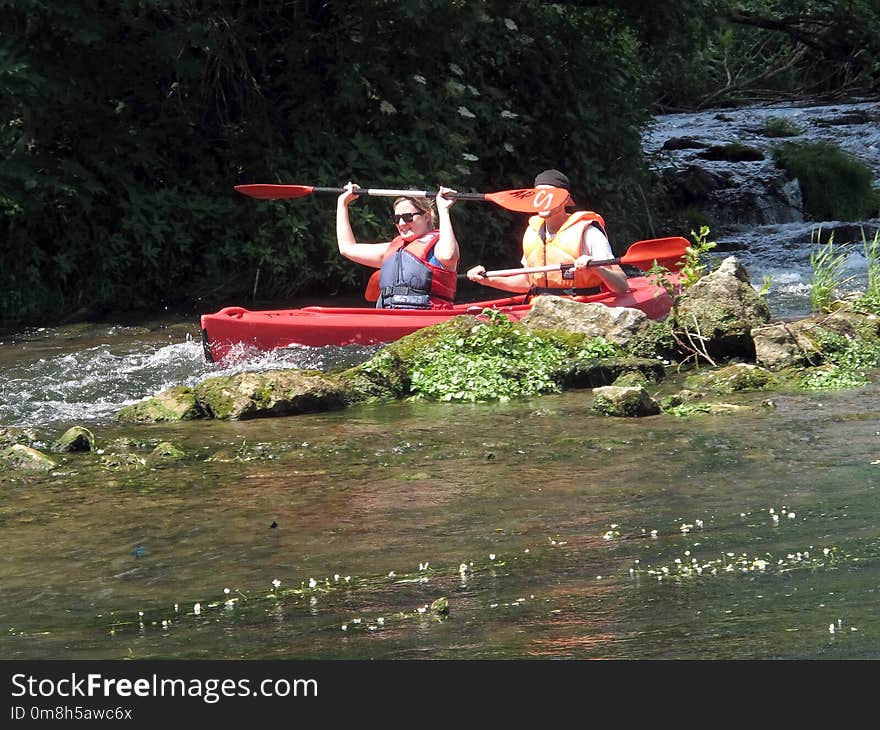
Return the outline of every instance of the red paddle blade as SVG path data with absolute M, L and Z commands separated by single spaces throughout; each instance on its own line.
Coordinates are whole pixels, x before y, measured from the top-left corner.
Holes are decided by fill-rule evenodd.
M 681 260 L 690 244 L 684 237 L 667 237 L 634 242 L 620 259 L 620 263 L 636 266 L 640 268 L 649 268 L 655 260 L 661 265 L 674 269 L 679 269 L 682 264 Z
M 509 190 L 484 194 L 486 199 L 506 209 L 521 212 L 534 214 L 543 211 L 549 211 L 564 204 L 569 196 L 569 192 L 561 188 L 527 188 L 525 189 Z
M 380 271 L 376 270 L 371 276 L 367 283 L 364 296 L 366 301 L 375 302 L 379 299 L 380 291 L 379 281 L 380 275 Z
M 314 186 L 270 184 L 245 184 L 235 186 L 235 190 L 243 194 L 254 198 L 263 199 L 293 199 L 307 196 L 312 193 Z

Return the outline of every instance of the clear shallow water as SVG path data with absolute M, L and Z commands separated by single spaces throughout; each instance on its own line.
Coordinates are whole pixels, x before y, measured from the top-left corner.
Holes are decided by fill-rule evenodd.
M 665 415 L 633 421 L 590 416 L 590 392 L 573 392 L 522 403 L 459 406 L 403 403 L 336 413 L 236 423 L 191 423 L 139 429 L 145 452 L 160 440 L 171 440 L 186 450 L 187 458 L 148 470 L 102 468 L 93 455 L 71 455 L 53 476 L 0 478 L 0 518 L 5 542 L 0 558 L 0 652 L 6 658 L 210 658 L 594 658 L 874 658 L 880 648 L 880 624 L 875 609 L 880 554 L 878 444 L 880 440 L 880 387 L 873 385 L 850 393 L 776 397 L 777 408 L 762 407 L 760 395 L 736 399 L 755 408 L 750 414 L 681 420 Z M 441 595 L 449 599 L 449 616 L 441 621 L 424 608 Z M 107 425 L 98 431 L 105 447 L 123 432 Z

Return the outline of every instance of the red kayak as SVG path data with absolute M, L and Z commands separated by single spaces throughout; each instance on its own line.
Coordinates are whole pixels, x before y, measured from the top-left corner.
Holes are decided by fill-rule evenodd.
M 362 308 L 340 308 L 313 306 L 292 310 L 252 311 L 239 307 L 227 307 L 216 313 L 201 315 L 201 330 L 206 360 L 221 363 L 233 347 L 240 344 L 258 351 L 266 351 L 296 345 L 318 347 L 332 345 L 370 345 L 394 341 L 419 329 L 445 321 L 455 316 L 466 314 L 479 315 L 485 307 L 502 312 L 510 319 L 516 321 L 527 315 L 531 308 L 527 295 L 461 304 L 445 310 L 418 310 Z M 628 278 L 630 290 L 620 295 L 608 292 L 570 298 L 582 302 L 595 302 L 611 307 L 629 307 L 643 310 L 651 319 L 660 320 L 668 316 L 672 303 L 666 291 L 645 277 Z

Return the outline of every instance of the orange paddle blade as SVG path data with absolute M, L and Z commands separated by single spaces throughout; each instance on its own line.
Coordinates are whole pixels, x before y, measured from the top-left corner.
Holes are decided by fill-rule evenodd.
M 315 186 L 268 184 L 245 184 L 235 186 L 235 190 L 243 194 L 254 198 L 263 199 L 293 199 L 307 196 L 313 192 Z
M 523 189 L 509 190 L 485 194 L 485 199 L 490 201 L 506 209 L 514 211 L 534 214 L 543 211 L 548 211 L 563 205 L 569 197 L 569 192 L 561 188 L 527 188 Z M 466 198 L 462 195 L 457 197 Z
M 665 238 L 644 240 L 633 243 L 620 259 L 620 263 L 637 266 L 639 268 L 649 268 L 655 260 L 661 265 L 674 269 L 680 269 L 682 264 L 681 260 L 690 244 L 687 239 L 680 237 L 667 237 Z

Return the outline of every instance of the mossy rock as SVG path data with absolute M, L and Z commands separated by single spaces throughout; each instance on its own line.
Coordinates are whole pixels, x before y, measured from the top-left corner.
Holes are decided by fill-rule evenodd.
M 592 410 L 600 415 L 627 417 L 640 417 L 660 413 L 660 406 L 647 392 L 643 387 L 625 387 L 607 386 L 594 389 L 594 398 Z
M 258 373 L 248 372 L 232 376 L 210 377 L 195 387 L 195 397 L 200 410 L 214 418 L 236 420 L 249 418 L 319 412 L 337 409 L 346 406 L 345 394 L 335 378 L 330 378 L 317 371 L 291 370 L 276 370 Z
M 148 464 L 154 465 L 157 463 L 173 461 L 184 458 L 186 455 L 184 451 L 176 445 L 169 442 L 160 442 L 149 455 L 146 460 Z
M 21 471 L 46 472 L 56 468 L 57 464 L 52 458 L 32 447 L 21 444 L 15 444 L 0 451 L 0 464 L 10 469 Z
M 59 439 L 52 444 L 52 451 L 69 453 L 74 452 L 91 451 L 95 451 L 95 437 L 93 433 L 87 429 L 81 426 L 74 426 L 65 431 Z
M 564 371 L 559 374 L 559 380 L 563 388 L 569 389 L 576 388 L 595 388 L 610 385 L 623 375 L 630 374 L 632 378 L 639 379 L 643 382 L 661 382 L 665 376 L 665 367 L 658 361 L 645 358 L 622 358 L 613 358 L 591 359 L 569 361 Z
M 99 463 L 102 468 L 110 470 L 127 471 L 140 470 L 146 466 L 146 459 L 133 453 L 113 453 L 101 455 Z
M 775 375 L 767 370 L 756 365 L 745 363 L 737 363 L 714 370 L 709 370 L 689 376 L 685 379 L 685 385 L 688 389 L 701 390 L 722 394 L 740 391 L 761 390 L 776 383 Z
M 742 143 L 735 142 L 729 144 L 712 146 L 697 155 L 699 157 L 707 160 L 716 161 L 738 162 L 755 161 L 761 161 L 765 159 L 764 153 L 759 149 L 742 144 Z
M 117 413 L 117 420 L 127 423 L 145 423 L 172 422 L 200 418 L 204 417 L 204 413 L 197 401 L 193 389 L 185 386 L 174 386 L 145 401 L 126 406 Z
M 680 355 L 680 349 L 674 338 L 674 323 L 671 317 L 659 322 L 652 320 L 648 327 L 635 335 L 627 344 L 625 348 L 627 353 L 635 357 L 654 358 L 662 358 L 668 360 L 677 359 Z

